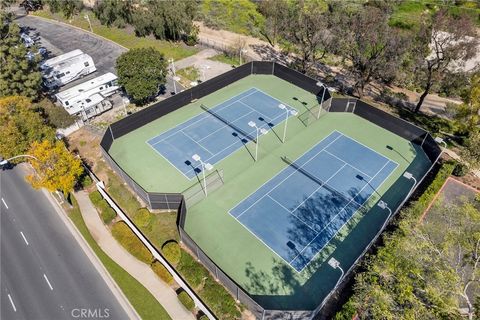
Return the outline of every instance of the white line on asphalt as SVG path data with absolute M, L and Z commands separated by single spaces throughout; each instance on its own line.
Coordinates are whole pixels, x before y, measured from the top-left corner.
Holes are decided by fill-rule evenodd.
M 8 207 L 4 199 L 2 197 L 1 199 L 6 208 L 8 209 Z
M 53 288 L 48 279 L 46 275 L 45 274 L 43 275 L 47 283 L 51 290 L 53 290 Z
M 8 297 L 13 308 L 14 312 L 18 311 L 17 310 L 12 298 L 11 297 L 9 293 L 8 296 Z
M 26 244 L 29 245 L 29 244 L 25 236 L 21 230 L 20 232 Z

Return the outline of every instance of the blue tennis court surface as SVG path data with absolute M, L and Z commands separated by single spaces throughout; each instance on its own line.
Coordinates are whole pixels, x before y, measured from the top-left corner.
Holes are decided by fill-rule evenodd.
M 384 181 L 396 168 L 397 164 L 376 152 L 339 132 L 335 131 L 329 135 L 232 209 L 229 213 L 272 250 L 299 272 L 303 270 L 315 256 L 319 253 Z
M 255 88 L 252 88 L 210 109 L 217 117 L 208 112 L 204 112 L 169 130 L 147 141 L 147 143 L 187 177 L 191 180 L 200 170 L 197 163 L 192 163 L 192 155 L 199 154 L 203 162 L 208 162 L 213 165 L 237 150 L 250 140 L 249 136 L 256 137 L 256 129 L 249 126 L 248 121 L 254 121 L 258 127 L 268 129 L 285 120 L 286 112 L 278 107 L 282 102 L 270 96 Z M 237 130 L 228 125 L 218 117 L 234 125 Z M 289 109 L 294 109 L 288 106 Z

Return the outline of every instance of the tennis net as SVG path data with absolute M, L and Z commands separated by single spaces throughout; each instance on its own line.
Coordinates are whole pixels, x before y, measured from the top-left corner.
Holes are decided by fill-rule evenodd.
M 244 130 L 235 125 L 231 122 L 227 120 L 211 109 L 202 104 L 201 103 L 201 108 L 227 125 L 250 140 L 255 142 L 256 144 L 256 138 L 252 135 L 248 133 Z
M 331 192 L 335 197 L 339 197 L 344 199 L 349 202 L 351 201 L 356 202 L 355 200 L 346 196 L 340 192 L 329 186 L 328 184 L 309 172 L 307 171 L 301 166 L 297 164 L 286 156 L 282 156 L 281 159 L 286 163 L 291 166 L 296 170 L 304 175 L 311 180 L 316 183 L 321 187 Z

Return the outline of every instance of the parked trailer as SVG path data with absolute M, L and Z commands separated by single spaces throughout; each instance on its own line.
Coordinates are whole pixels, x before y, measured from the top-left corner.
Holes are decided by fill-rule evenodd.
M 87 54 L 83 53 L 83 54 L 75 56 L 65 60 L 59 62 L 44 70 L 43 79 L 44 77 L 44 85 L 49 89 L 55 89 L 80 78 L 96 71 L 96 67 L 95 66 L 92 58 Z
M 86 98 L 95 94 L 99 94 L 104 97 L 107 97 L 113 94 L 119 90 L 118 81 L 117 76 L 112 73 L 107 73 L 100 76 L 85 82 L 69 89 L 63 91 L 55 95 L 57 99 L 61 104 L 65 108 L 76 109 L 76 105 Z
M 83 119 L 84 121 L 92 117 L 102 113 L 107 110 L 112 108 L 112 103 L 100 94 L 95 94 L 82 100 L 76 104 L 75 108 L 71 107 L 66 109 L 68 113 L 73 115 L 77 115 Z
M 46 70 L 63 61 L 82 54 L 84 53 L 79 49 L 77 49 L 67 53 L 54 57 L 43 62 L 40 66 L 41 70 Z

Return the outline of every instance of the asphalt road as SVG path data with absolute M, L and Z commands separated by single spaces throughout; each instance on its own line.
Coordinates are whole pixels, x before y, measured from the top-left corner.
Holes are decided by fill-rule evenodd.
M 97 71 L 85 77 L 72 82 L 62 87 L 60 91 L 67 89 L 108 72 L 115 73 L 115 64 L 117 57 L 128 50 L 116 44 L 98 37 L 94 36 L 87 32 L 71 27 L 51 22 L 31 16 L 18 15 L 16 21 L 19 25 L 29 28 L 29 34 L 38 45 L 46 48 L 49 52 L 49 58 L 77 49 L 79 49 L 91 56 L 95 64 Z M 173 90 L 173 83 L 171 77 L 167 77 L 166 91 L 160 97 L 168 98 Z M 177 90 L 179 91 L 184 88 L 177 82 Z
M 45 320 L 66 319 L 128 319 L 127 315 L 116 299 L 104 280 L 73 237 L 43 192 L 32 189 L 25 181 L 23 168 L 17 167 L 0 173 L 1 193 L 0 212 L 1 241 L 0 254 L 0 298 L 1 302 L 0 319 L 34 319 Z M 83 308 L 90 313 L 90 317 L 80 317 Z

